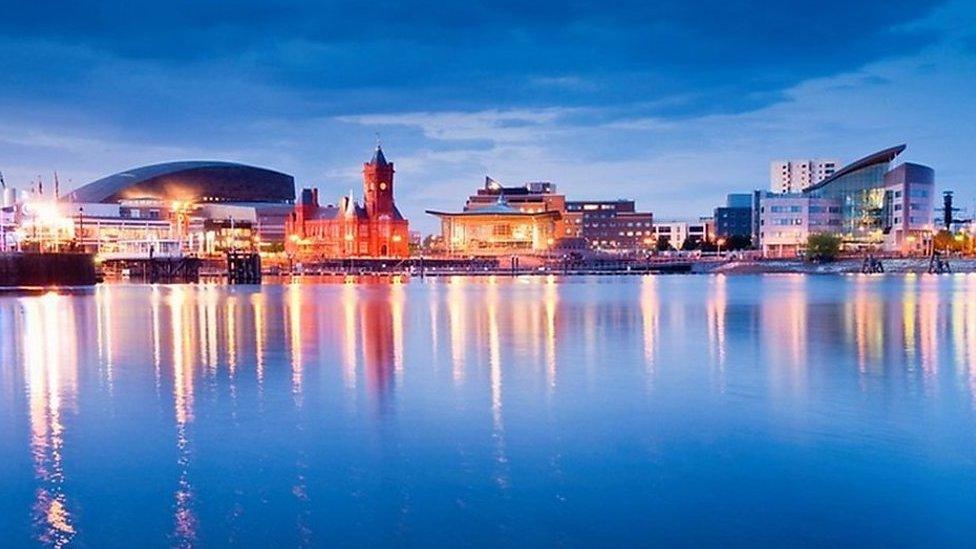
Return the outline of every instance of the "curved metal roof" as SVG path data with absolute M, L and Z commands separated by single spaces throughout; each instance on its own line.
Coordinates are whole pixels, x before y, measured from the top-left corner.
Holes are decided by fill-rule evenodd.
M 866 167 L 883 163 L 889 163 L 906 149 L 906 144 L 901 144 L 877 152 L 860 159 L 842 168 L 829 177 L 803 190 L 804 193 L 820 189 L 832 182 L 848 174 Z
M 198 200 L 204 198 L 220 202 L 292 202 L 295 196 L 293 176 L 276 171 L 232 162 L 212 161 L 179 161 L 139 167 L 105 177 L 77 189 L 65 197 L 73 202 L 108 203 L 125 199 L 148 198 L 186 200 Z

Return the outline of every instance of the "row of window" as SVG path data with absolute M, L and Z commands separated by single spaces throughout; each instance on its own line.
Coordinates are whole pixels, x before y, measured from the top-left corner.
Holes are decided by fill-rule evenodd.
M 923 189 L 912 189 L 908 193 L 909 197 L 918 198 L 928 198 L 928 191 Z M 902 191 L 894 191 L 894 198 L 902 198 Z

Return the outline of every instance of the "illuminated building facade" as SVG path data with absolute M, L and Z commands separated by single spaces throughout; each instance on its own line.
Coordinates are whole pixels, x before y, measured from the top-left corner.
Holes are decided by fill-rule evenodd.
M 560 212 L 554 210 L 524 211 L 509 204 L 505 194 L 498 194 L 494 204 L 454 213 L 428 210 L 427 213 L 438 217 L 442 224 L 442 236 L 448 252 L 476 255 L 494 255 L 511 253 L 544 251 L 552 247 L 559 234 L 557 225 L 561 217 Z
M 301 258 L 308 259 L 359 257 L 407 257 L 409 253 L 409 229 L 408 222 L 397 209 L 394 199 L 394 165 L 386 160 L 381 147 L 377 146 L 372 159 L 363 166 L 363 185 L 364 201 L 361 205 L 351 196 L 341 198 L 336 205 L 319 206 L 318 190 L 303 189 L 299 203 L 295 207 L 286 225 L 287 236 L 285 245 L 286 251 Z
M 122 217 L 130 217 L 125 210 L 125 204 L 139 203 L 179 204 L 181 208 L 191 208 L 195 216 L 224 221 L 243 215 L 250 218 L 257 242 L 263 251 L 281 251 L 285 240 L 285 224 L 293 209 L 295 194 L 294 178 L 281 172 L 232 162 L 202 161 L 181 161 L 139 167 L 105 177 L 81 187 L 65 196 L 63 200 L 83 204 L 123 204 Z M 141 208 L 136 208 L 134 215 L 142 215 Z M 144 213 L 152 216 L 152 207 Z M 241 214 L 240 209 L 246 209 L 249 213 Z
M 611 200 L 609 201 L 567 201 L 563 224 L 564 230 L 562 236 L 566 238 L 584 238 L 592 249 L 625 249 L 630 250 L 649 247 L 654 245 L 653 216 L 651 212 L 637 212 L 634 201 L 630 200 Z
M 934 170 L 917 164 L 905 163 L 890 171 L 890 163 L 906 149 L 904 144 L 874 153 L 846 166 L 821 182 L 804 190 L 806 196 L 834 200 L 841 210 L 842 222 L 838 231 L 848 249 L 883 249 L 887 251 L 910 253 L 921 250 L 933 231 L 934 189 Z
M 841 228 L 843 218 L 840 203 L 836 199 L 815 197 L 797 193 L 785 194 L 769 192 L 763 194 L 760 201 L 759 220 L 759 240 L 764 256 L 779 258 L 794 258 L 805 249 L 808 237 L 812 234 L 823 233 L 835 233 Z
M 885 250 L 907 254 L 926 253 L 934 232 L 934 215 L 935 199 L 934 170 L 928 167 L 910 163 L 904 163 L 885 174 L 884 222 Z

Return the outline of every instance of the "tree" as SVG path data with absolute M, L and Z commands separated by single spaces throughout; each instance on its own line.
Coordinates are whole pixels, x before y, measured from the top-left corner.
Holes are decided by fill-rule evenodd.
M 840 253 L 841 245 L 841 238 L 837 235 L 829 233 L 815 233 L 809 235 L 807 239 L 806 254 L 806 258 L 811 261 L 820 262 L 829 262 L 835 260 Z
M 700 249 L 701 245 L 701 240 L 697 237 L 692 237 L 688 236 L 681 245 L 681 251 L 691 251 Z
M 655 249 L 659 252 L 669 251 L 673 249 L 671 245 L 669 236 L 658 236 L 656 240 Z
M 742 235 L 732 235 L 725 238 L 725 241 L 722 247 L 723 250 L 743 250 L 752 248 L 752 241 L 750 236 Z
M 945 252 L 962 252 L 970 248 L 969 243 L 969 238 L 964 233 L 954 234 L 945 230 L 941 230 L 933 237 L 933 246 L 936 251 Z

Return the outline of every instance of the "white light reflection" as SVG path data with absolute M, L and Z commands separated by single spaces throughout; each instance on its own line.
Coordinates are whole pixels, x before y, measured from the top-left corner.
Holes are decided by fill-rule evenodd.
M 656 365 L 660 328 L 660 304 L 658 294 L 658 284 L 657 277 L 653 275 L 647 275 L 642 278 L 640 293 L 640 304 L 643 333 L 643 344 L 646 376 L 648 388 L 652 388 L 656 370 Z
M 498 288 L 496 283 L 489 283 L 487 294 L 487 312 L 491 393 L 492 424 L 493 428 L 492 436 L 495 443 L 495 458 L 498 468 L 495 480 L 501 489 L 506 489 L 509 485 L 505 437 L 505 432 L 502 413 L 502 384 L 501 349 L 498 319 Z
M 174 536 L 177 546 L 192 546 L 196 536 L 196 518 L 193 512 L 193 489 L 189 477 L 189 469 L 191 453 L 191 444 L 188 435 L 188 424 L 193 420 L 194 378 L 193 364 L 187 360 L 193 356 L 192 349 L 196 339 L 184 328 L 193 324 L 184 317 L 190 314 L 189 307 L 185 306 L 185 289 L 180 286 L 172 286 L 169 303 L 171 315 L 171 333 L 174 405 L 177 433 L 178 465 L 179 475 L 177 489 L 174 495 Z
M 70 543 L 77 533 L 64 489 L 65 481 L 63 462 L 64 434 L 63 412 L 67 401 L 74 398 L 77 390 L 76 368 L 73 351 L 77 345 L 72 315 L 65 315 L 70 325 L 60 325 L 59 320 L 66 299 L 54 294 L 48 294 L 39 299 L 30 298 L 23 300 L 24 322 L 24 355 L 26 380 L 29 397 L 29 414 L 31 430 L 31 447 L 35 476 L 39 482 L 32 511 L 32 516 L 38 542 L 60 548 Z M 62 350 L 66 350 L 69 360 L 62 362 Z

